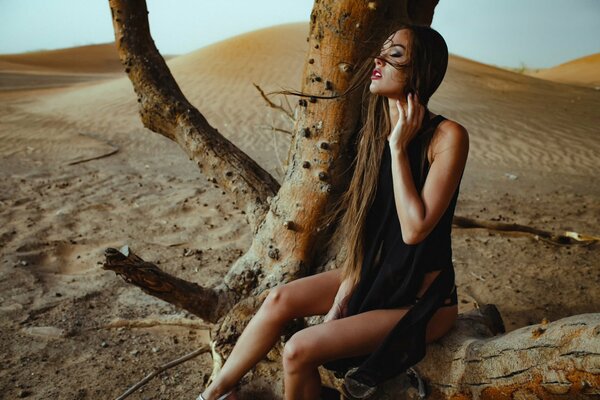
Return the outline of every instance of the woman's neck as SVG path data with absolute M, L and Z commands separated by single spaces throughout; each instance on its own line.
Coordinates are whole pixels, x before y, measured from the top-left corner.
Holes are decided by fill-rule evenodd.
M 399 112 L 396 103 L 396 99 L 390 98 L 388 98 L 388 104 L 390 120 L 390 127 L 394 127 L 397 123 L 399 118 Z M 401 101 L 401 105 L 405 110 L 407 106 L 406 100 L 405 102 L 404 102 Z
M 393 128 L 397 124 L 399 117 L 399 112 L 396 103 L 396 99 L 388 98 L 388 104 L 390 120 L 390 126 Z M 430 111 L 428 111 L 428 116 L 423 117 L 425 120 L 429 120 L 437 116 Z M 400 100 L 401 105 L 405 111 L 407 109 L 407 102 Z

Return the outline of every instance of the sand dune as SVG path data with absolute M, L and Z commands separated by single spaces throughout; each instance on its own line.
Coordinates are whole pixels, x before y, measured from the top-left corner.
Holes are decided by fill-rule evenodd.
M 600 88 L 600 53 L 595 54 L 579 58 L 559 65 L 554 67 L 541 70 L 530 74 L 532 76 L 553 81 L 589 87 Z
M 280 113 L 268 108 L 252 83 L 257 83 L 266 91 L 288 88 L 298 88 L 306 49 L 305 37 L 309 28 L 304 24 L 293 24 L 265 29 L 226 40 L 168 61 L 168 65 L 187 98 L 199 109 L 216 128 L 278 177 L 283 174 L 279 161 L 272 156 L 276 146 L 281 157 L 285 157 L 288 140 L 279 133 L 273 134 L 271 126 L 289 128 Z M 73 89 L 41 98 L 33 104 L 28 105 L 28 109 L 47 115 L 59 116 L 73 122 L 84 131 L 106 131 L 109 139 L 118 134 L 140 128 L 136 99 L 131 84 L 127 77 L 88 87 Z M 148 141 L 137 134 L 130 138 L 143 146 Z
M 245 251 L 253 238 L 242 213 L 220 189 L 207 180 L 176 144 L 142 127 L 132 86 L 120 68 L 112 44 L 0 57 L 0 333 L 5 368 L 0 372 L 0 387 L 6 398 L 115 398 L 154 367 L 196 349 L 208 336 L 204 322 L 148 295 L 98 267 L 104 248 L 128 244 L 139 254 L 174 275 L 209 286 L 221 281 L 230 264 Z M 452 55 L 445 82 L 430 103 L 431 110 L 461 122 L 470 133 L 471 149 L 456 210 L 456 214 L 486 220 L 525 224 L 559 233 L 568 230 L 600 236 L 600 183 L 596 172 L 600 169 L 600 91 L 533 78 Z M 264 89 L 299 88 L 306 48 L 307 23 L 278 26 L 242 35 L 169 60 L 168 65 L 189 100 L 200 109 L 210 123 L 280 180 L 290 141 L 285 134 L 272 132 L 270 127 L 291 128 L 280 113 L 267 107 L 251 83 L 260 84 Z M 472 308 L 475 304 L 494 303 L 499 307 L 508 331 L 524 326 L 600 309 L 598 246 L 554 246 L 530 237 L 511 237 L 484 230 L 453 230 L 453 262 L 456 268 L 460 311 Z M 205 354 L 145 386 L 144 398 L 186 398 L 206 379 L 213 361 Z M 111 328 L 115 321 L 126 321 L 120 329 Z M 109 157 L 74 163 L 111 153 Z
M 25 71 L 29 72 L 36 71 L 42 72 L 83 73 L 108 73 L 121 72 L 122 70 L 114 42 L 104 44 L 91 45 L 55 50 L 31 52 L 20 54 L 16 54 L 0 55 L 0 70 L 19 72 Z
M 472 148 L 470 160 L 498 166 L 516 166 L 550 171 L 558 169 L 569 172 L 583 174 L 600 162 L 600 143 L 587 141 L 597 133 L 597 110 L 600 105 L 597 94 L 588 90 L 535 79 L 452 55 L 450 61 L 448 78 L 433 98 L 431 108 L 462 122 L 472 135 Z M 266 107 L 251 82 L 259 83 L 265 90 L 275 90 L 284 87 L 298 87 L 306 48 L 304 24 L 294 24 L 257 31 L 212 45 L 192 53 L 172 59 L 167 63 L 188 99 L 202 111 L 211 123 L 273 173 L 280 176 L 279 162 L 270 156 L 277 146 L 279 154 L 286 154 L 287 138 L 270 132 L 269 126 L 288 127 L 279 113 Z M 31 107 L 38 112 L 58 115 L 93 129 L 109 125 L 123 131 L 137 125 L 136 104 L 130 82 L 125 78 L 46 97 Z M 551 106 L 538 100 L 553 98 Z M 577 118 L 577 124 L 573 125 L 570 118 Z

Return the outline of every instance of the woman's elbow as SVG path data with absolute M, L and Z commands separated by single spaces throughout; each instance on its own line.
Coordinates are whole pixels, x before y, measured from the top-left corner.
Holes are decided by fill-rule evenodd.
M 423 233 L 416 230 L 412 230 L 406 229 L 407 230 L 402 230 L 402 238 L 404 242 L 408 245 L 415 245 L 419 243 L 424 240 L 427 235 L 424 235 Z

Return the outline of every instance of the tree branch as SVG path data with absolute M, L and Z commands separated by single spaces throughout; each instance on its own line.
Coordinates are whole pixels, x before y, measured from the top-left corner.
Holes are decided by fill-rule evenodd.
M 290 122 L 294 123 L 295 121 L 294 116 L 293 118 L 292 112 L 284 108 L 281 104 L 279 105 L 276 104 L 271 101 L 265 93 L 260 86 L 255 83 L 253 83 L 254 87 L 258 90 L 261 96 L 265 101 L 269 107 L 276 109 L 282 112 L 289 118 Z M 288 103 L 288 108 L 289 106 L 289 101 Z
M 523 233 L 536 236 L 553 244 L 560 245 L 569 245 L 576 244 L 587 245 L 595 242 L 600 241 L 600 238 L 588 235 L 583 235 L 576 232 L 566 232 L 562 235 L 553 234 L 553 233 L 524 225 L 485 221 L 455 215 L 453 218 L 453 224 L 462 228 L 483 228 L 496 231 L 518 233 Z
M 240 206 L 244 207 L 250 224 L 255 229 L 263 218 L 268 209 L 267 197 L 276 195 L 280 184 L 253 160 L 209 124 L 205 118 L 184 96 L 174 79 L 166 63 L 155 46 L 150 34 L 147 15 L 148 11 L 144 0 L 109 0 L 111 9 L 117 47 L 120 59 L 138 97 L 141 118 L 144 126 L 178 143 L 192 160 L 196 162 L 201 170 L 211 181 L 231 193 Z
M 129 247 L 125 246 L 119 250 L 110 247 L 105 250 L 105 262 L 102 269 L 114 271 L 126 281 L 139 287 L 148 294 L 175 305 L 190 312 L 206 321 L 214 323 L 218 321 L 221 316 L 228 312 L 232 305 L 235 304 L 236 296 L 230 291 L 207 288 L 202 287 L 195 283 L 183 280 L 166 273 L 159 269 L 155 264 L 145 261 L 130 251 Z
M 208 345 L 204 345 L 198 349 L 179 358 L 161 366 L 160 366 L 151 373 L 145 377 L 140 381 L 131 387 L 124 393 L 115 400 L 123 400 L 143 386 L 155 377 L 166 370 L 178 365 L 195 357 L 199 355 L 210 351 L 210 347 Z

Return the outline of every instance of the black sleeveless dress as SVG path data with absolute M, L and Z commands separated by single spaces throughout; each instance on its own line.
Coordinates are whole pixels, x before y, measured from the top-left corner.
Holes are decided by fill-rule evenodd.
M 426 324 L 449 296 L 456 305 L 457 299 L 451 245 L 451 226 L 459 190 L 460 182 L 447 209 L 431 233 L 422 241 L 413 245 L 404 243 L 395 204 L 391 168 L 391 152 L 386 142 L 380 168 L 376 195 L 368 213 L 365 228 L 364 255 L 360 281 L 349 299 L 345 317 L 377 309 L 388 309 L 411 306 L 409 310 L 397 324 L 373 353 L 363 356 L 340 359 L 325 363 L 324 367 L 335 372 L 339 378 L 352 368 L 359 367 L 345 378 L 373 387 L 403 372 L 424 358 Z M 429 168 L 429 163 L 425 158 L 425 167 L 422 172 L 421 153 L 423 135 L 418 134 L 409 145 L 407 150 L 415 186 L 420 194 Z M 417 298 L 417 293 L 422 285 L 425 274 L 431 271 L 440 271 L 421 298 Z M 425 123 L 420 132 L 426 129 L 434 129 L 445 117 L 438 115 Z

